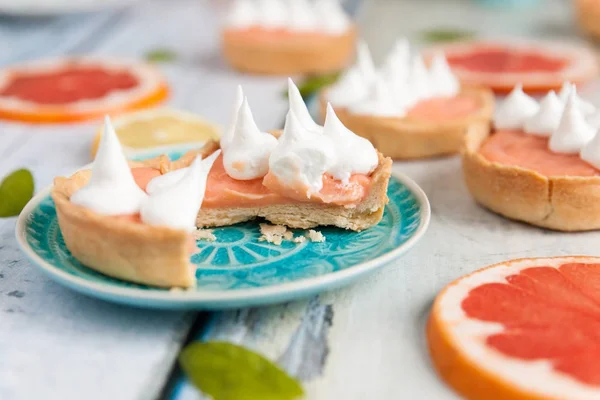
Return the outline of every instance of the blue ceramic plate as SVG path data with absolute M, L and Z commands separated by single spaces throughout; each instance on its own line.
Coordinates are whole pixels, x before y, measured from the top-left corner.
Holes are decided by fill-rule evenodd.
M 424 193 L 411 179 L 396 173 L 390 180 L 388 192 L 389 200 L 382 221 L 376 226 L 359 233 L 329 227 L 320 229 L 327 239 L 322 243 L 307 242 L 300 244 L 285 242 L 280 246 L 258 241 L 260 234 L 257 221 L 215 229 L 216 242 L 197 241 L 199 252 L 190 258 L 197 267 L 197 286 L 191 290 L 173 291 L 129 283 L 100 274 L 84 266 L 72 257 L 65 245 L 59 228 L 54 205 L 49 195 L 50 188 L 45 189 L 34 197 L 25 208 L 18 219 L 16 235 L 21 248 L 30 259 L 53 279 L 77 291 L 106 300 L 142 307 L 173 309 L 219 309 L 277 303 L 311 295 L 344 285 L 395 260 L 416 243 L 425 232 L 430 218 L 430 206 Z M 175 160 L 183 151 L 172 151 L 169 155 Z

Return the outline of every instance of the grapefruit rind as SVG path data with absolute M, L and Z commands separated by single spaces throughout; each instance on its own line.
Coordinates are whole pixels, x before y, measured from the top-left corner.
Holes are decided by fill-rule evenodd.
M 505 72 L 477 72 L 460 67 L 451 65 L 453 71 L 458 77 L 461 83 L 469 85 L 480 85 L 489 87 L 497 93 L 508 93 L 520 82 L 523 86 L 523 90 L 530 93 L 542 93 L 552 90 L 559 90 L 565 81 L 569 81 L 575 84 L 584 84 L 598 75 L 598 60 L 596 55 L 588 46 L 556 41 L 513 41 L 509 42 L 495 41 L 461 41 L 433 46 L 424 50 L 423 53 L 426 60 L 430 59 L 433 55 L 439 52 L 444 52 L 449 59 L 454 54 L 475 52 L 477 48 L 501 48 L 514 49 L 520 51 L 529 51 L 536 54 L 541 54 L 568 60 L 568 65 L 559 72 L 527 72 L 523 73 Z
M 7 84 L 13 74 L 25 72 L 50 72 L 54 70 L 59 70 L 71 63 L 90 66 L 100 66 L 109 70 L 125 70 L 135 76 L 139 82 L 139 86 L 132 90 L 112 91 L 108 96 L 94 100 L 84 100 L 62 105 L 44 105 L 12 97 L 6 97 L 0 96 L 0 119 L 11 120 L 32 123 L 64 123 L 84 121 L 98 118 L 106 114 L 115 114 L 155 106 L 163 102 L 169 95 L 169 88 L 162 75 L 153 66 L 129 60 L 84 58 L 64 58 L 66 59 L 36 61 L 35 63 L 16 65 L 0 71 L 0 88 Z
M 553 369 L 550 360 L 540 360 L 530 361 L 509 357 L 486 345 L 485 341 L 489 335 L 505 331 L 503 324 L 473 319 L 467 316 L 461 305 L 472 289 L 488 283 L 507 283 L 506 278 L 528 268 L 540 266 L 557 268 L 567 263 L 600 263 L 600 257 L 555 257 L 519 259 L 489 266 L 457 280 L 446 287 L 437 297 L 434 303 L 427 326 L 427 336 L 430 354 L 436 369 L 446 383 L 468 399 L 579 399 L 600 398 L 600 389 L 595 389 Z

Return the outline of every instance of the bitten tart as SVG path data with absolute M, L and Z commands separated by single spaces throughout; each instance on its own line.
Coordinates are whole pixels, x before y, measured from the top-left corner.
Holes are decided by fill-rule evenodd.
M 462 155 L 464 174 L 468 188 L 476 201 L 488 209 L 506 217 L 549 229 L 564 231 L 582 231 L 600 229 L 600 135 L 596 135 L 596 128 L 590 123 L 595 110 L 578 97 L 574 85 L 564 102 L 552 91 L 539 104 L 522 92 L 520 86 L 514 89 L 499 109 L 496 118 L 494 133 L 487 139 L 469 140 Z
M 210 141 L 200 149 L 188 153 L 175 162 L 163 156 L 140 163 L 128 163 L 113 128 L 107 118 L 96 157 L 91 170 L 83 170 L 67 178 L 56 178 L 52 193 L 66 246 L 76 258 L 89 267 L 112 277 L 143 284 L 165 287 L 189 287 L 195 284 L 195 269 L 189 258 L 196 250 L 193 232 L 199 227 L 225 226 L 261 217 L 273 223 L 295 228 L 310 228 L 326 224 L 354 231 L 366 230 L 380 222 L 387 202 L 387 188 L 391 173 L 392 159 L 383 157 L 368 141 L 354 134 L 341 123 L 330 107 L 325 126 L 319 126 L 311 119 L 298 90 L 290 79 L 290 107 L 283 132 L 262 133 L 255 124 L 247 100 L 239 87 L 231 123 L 219 142 Z
M 237 70 L 250 73 L 274 75 L 317 74 L 334 72 L 345 68 L 352 59 L 357 34 L 355 26 L 341 8 L 337 0 L 320 0 L 313 3 L 306 0 L 290 2 L 279 0 L 256 1 L 250 0 L 238 0 L 230 11 L 222 32 L 222 48 L 225 59 Z
M 357 63 L 343 75 L 340 81 L 324 91 L 320 97 L 321 112 L 324 117 L 327 103 L 331 102 L 340 120 L 354 132 L 366 138 L 388 156 L 394 159 L 416 159 L 455 154 L 460 152 L 466 140 L 481 140 L 489 135 L 495 100 L 490 89 L 478 87 L 461 86 L 451 72 L 442 53 L 435 57 L 429 69 L 425 65 L 419 56 L 410 58 L 407 41 L 401 39 L 389 55 L 385 63 L 379 70 L 375 70 L 366 44 L 359 42 Z

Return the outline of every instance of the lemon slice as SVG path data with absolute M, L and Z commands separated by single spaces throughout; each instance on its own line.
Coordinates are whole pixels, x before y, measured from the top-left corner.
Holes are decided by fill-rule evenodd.
M 150 109 L 144 111 L 127 114 L 113 119 L 113 126 L 126 153 L 130 154 L 137 151 L 166 146 L 179 144 L 200 143 L 220 138 L 220 128 L 214 124 L 192 113 L 170 109 Z M 93 142 L 91 150 L 92 158 L 95 156 L 102 133 L 102 126 L 100 126 Z

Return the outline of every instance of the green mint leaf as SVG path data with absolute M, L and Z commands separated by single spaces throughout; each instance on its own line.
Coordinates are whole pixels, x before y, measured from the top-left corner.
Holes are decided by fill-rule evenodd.
M 264 357 L 240 346 L 225 342 L 197 342 L 187 346 L 179 356 L 179 362 L 184 372 L 193 384 L 205 394 L 210 396 L 215 400 L 290 400 L 300 398 L 304 393 L 300 384 L 272 362 Z
M 34 184 L 33 177 L 30 171 L 25 169 L 19 169 L 6 176 L 0 184 L 0 218 L 17 216 L 32 197 L 34 192 Z
M 156 49 L 150 51 L 146 53 L 145 57 L 147 61 L 152 62 L 160 63 L 161 62 L 171 62 L 177 59 L 177 54 L 169 49 Z
M 461 40 L 469 39 L 475 36 L 474 32 L 470 31 L 459 30 L 451 29 L 432 29 L 434 30 L 423 31 L 422 34 L 423 39 L 429 42 L 447 42 Z

